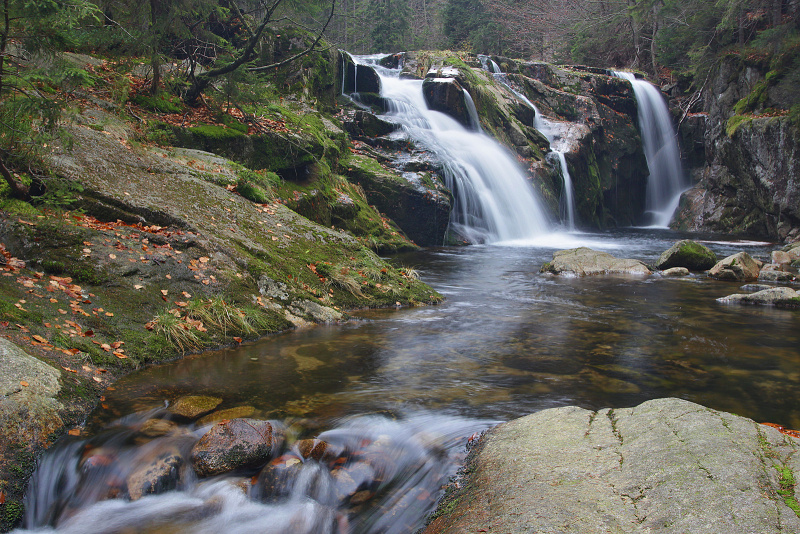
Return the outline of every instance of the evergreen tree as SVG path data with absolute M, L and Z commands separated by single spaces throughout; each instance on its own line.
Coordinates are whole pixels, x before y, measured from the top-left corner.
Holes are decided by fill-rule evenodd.
M 369 9 L 369 18 L 372 23 L 370 50 L 376 52 L 395 52 L 405 50 L 409 42 L 409 20 L 411 16 L 411 10 L 406 0 L 370 0 Z

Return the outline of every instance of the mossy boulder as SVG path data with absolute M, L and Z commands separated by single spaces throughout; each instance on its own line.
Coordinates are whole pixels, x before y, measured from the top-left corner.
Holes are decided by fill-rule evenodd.
M 442 244 L 448 227 L 451 207 L 451 195 L 438 181 L 423 173 L 406 173 L 402 175 L 381 165 L 374 159 L 365 156 L 353 154 L 343 165 L 343 170 L 349 181 L 359 186 L 363 191 L 370 204 L 375 205 L 380 212 L 384 213 L 396 223 L 411 240 L 422 246 L 436 246 Z
M 340 76 L 341 93 L 345 94 L 360 93 L 371 93 L 380 94 L 381 86 L 380 78 L 375 70 L 368 65 L 356 64 L 350 54 L 344 51 L 339 51 L 339 56 L 338 65 Z
M 683 240 L 678 242 L 661 254 L 656 265 L 657 269 L 666 270 L 675 267 L 683 267 L 693 271 L 704 271 L 713 267 L 717 262 L 717 258 L 716 254 L 704 245 L 691 240 Z

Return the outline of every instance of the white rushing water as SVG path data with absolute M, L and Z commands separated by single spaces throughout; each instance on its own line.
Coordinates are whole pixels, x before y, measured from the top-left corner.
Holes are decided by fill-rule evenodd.
M 501 83 L 517 98 L 533 109 L 535 114 L 533 127 L 545 136 L 550 144 L 551 151 L 555 154 L 564 184 L 563 211 L 568 230 L 574 232 L 576 224 L 576 211 L 574 199 L 574 188 L 565 157 L 568 148 L 564 142 L 563 132 L 564 128 L 560 128 L 556 123 L 543 117 L 540 111 L 526 96 L 515 89 L 511 84 L 508 77 L 492 59 L 484 55 L 478 55 L 485 70 L 492 73 L 495 79 Z
M 648 179 L 646 197 L 646 212 L 651 215 L 650 224 L 656 227 L 668 227 L 679 202 L 681 194 L 688 188 L 682 168 L 676 136 L 668 108 L 660 91 L 650 83 L 635 78 L 634 74 L 627 72 L 614 72 L 616 76 L 628 80 L 632 85 L 638 108 L 638 122 L 650 175 Z
M 400 79 L 399 71 L 378 66 L 375 56 L 360 56 L 356 61 L 373 66 L 380 76 L 382 85 L 381 96 L 387 100 L 389 119 L 400 124 L 404 132 L 416 143 L 433 153 L 442 164 L 447 187 L 453 192 L 454 202 L 450 226 L 455 233 L 471 243 L 493 243 L 530 240 L 550 232 L 545 211 L 524 174 L 511 154 L 492 138 L 479 131 L 470 131 L 449 116 L 429 109 L 423 97 L 421 80 Z

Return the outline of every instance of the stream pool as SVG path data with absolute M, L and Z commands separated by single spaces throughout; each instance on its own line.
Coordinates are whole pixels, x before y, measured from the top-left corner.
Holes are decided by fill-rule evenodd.
M 143 370 L 120 380 L 88 422 L 86 435 L 64 441 L 46 453 L 32 482 L 26 506 L 26 528 L 38 531 L 79 532 L 231 532 L 364 533 L 416 532 L 434 506 L 441 489 L 462 461 L 470 438 L 498 422 L 550 407 L 576 405 L 589 409 L 633 406 L 652 398 L 674 396 L 755 419 L 800 428 L 800 312 L 770 308 L 723 305 L 714 299 L 739 291 L 740 284 L 712 281 L 699 274 L 684 278 L 556 277 L 537 273 L 555 250 L 583 245 L 651 263 L 682 235 L 664 230 L 628 230 L 605 234 L 561 234 L 533 243 L 430 249 L 393 258 L 394 262 L 416 268 L 423 279 L 447 297 L 441 306 L 357 312 L 352 322 L 285 333 L 234 348 L 208 352 Z M 297 466 L 278 492 L 263 471 L 251 470 L 199 481 L 186 463 L 176 466 L 171 491 L 130 501 L 122 481 L 152 453 L 170 446 L 184 455 L 208 428 L 179 421 L 181 431 L 146 440 L 139 432 L 147 419 L 169 418 L 165 406 L 189 394 L 221 397 L 220 409 L 246 407 L 250 417 L 273 420 L 286 437 L 280 453 L 296 454 L 291 445 L 301 438 L 320 438 L 338 452 L 327 460 L 284 461 Z M 696 236 L 721 257 L 742 250 L 766 260 L 772 245 Z M 353 476 L 365 464 L 371 472 L 349 493 L 341 487 L 343 470 Z

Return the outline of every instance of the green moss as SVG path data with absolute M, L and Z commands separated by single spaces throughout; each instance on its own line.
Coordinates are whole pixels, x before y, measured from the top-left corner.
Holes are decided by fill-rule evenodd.
M 0 209 L 1 209 L 15 215 L 26 216 L 36 216 L 41 212 L 29 203 L 18 199 L 7 199 L 0 199 Z
M 156 112 L 165 113 L 180 113 L 185 108 L 178 97 L 161 92 L 154 96 L 148 95 L 136 95 L 130 99 L 131 102 L 145 109 Z
M 794 511 L 797 516 L 800 517 L 800 505 L 795 495 L 795 489 L 796 483 L 794 475 L 790 468 L 776 464 L 775 467 L 780 477 L 779 483 L 781 488 L 777 492 L 783 499 L 785 504 Z
M 729 137 L 733 137 L 738 130 L 742 125 L 751 123 L 753 118 L 737 114 L 728 119 L 726 126 L 726 133 Z
M 244 136 L 245 134 L 238 129 L 231 128 L 226 126 L 212 125 L 200 125 L 186 129 L 194 135 L 216 141 L 229 140 Z

